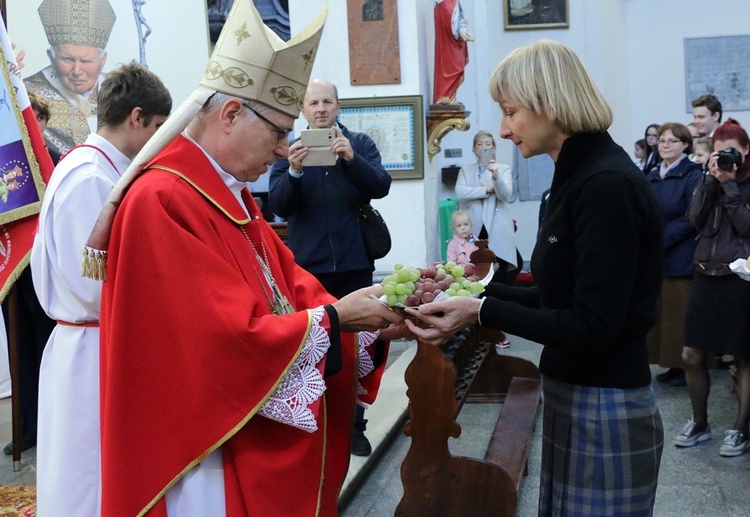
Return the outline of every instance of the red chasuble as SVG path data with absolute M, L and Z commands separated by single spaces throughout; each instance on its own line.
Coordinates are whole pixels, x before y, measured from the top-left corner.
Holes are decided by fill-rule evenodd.
M 336 516 L 336 501 L 349 464 L 349 444 L 357 384 L 357 348 L 353 334 L 342 334 L 342 371 L 325 379 L 327 389 L 317 405 L 317 431 L 311 433 L 256 415 L 298 356 L 311 328 L 310 310 L 333 301 L 315 278 L 295 264 L 291 253 L 266 223 L 251 199 L 247 208 L 253 217 L 250 221 L 200 149 L 180 136 L 156 158 L 130 188 L 117 213 L 111 237 L 107 269 L 109 277 L 103 286 L 101 325 L 102 506 L 103 516 L 166 515 L 164 493 L 181 477 L 220 445 L 223 452 L 228 516 Z M 277 284 L 297 313 L 272 315 L 263 287 L 263 273 L 248 238 L 268 261 Z M 361 383 L 370 391 L 364 402 L 374 399 L 382 369 L 377 369 Z

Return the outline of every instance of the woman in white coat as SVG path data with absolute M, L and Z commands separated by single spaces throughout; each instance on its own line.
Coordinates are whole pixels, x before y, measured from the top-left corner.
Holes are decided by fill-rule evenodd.
M 472 233 L 475 237 L 488 239 L 488 248 L 494 252 L 500 263 L 500 278 L 495 277 L 501 281 L 509 279 L 505 272 L 512 272 L 511 282 L 517 273 L 519 268 L 514 234 L 515 230 L 514 223 L 509 213 L 508 203 L 513 191 L 512 175 L 509 165 L 499 164 L 494 160 L 495 140 L 491 133 L 481 129 L 473 138 L 473 151 L 477 158 L 477 162 L 463 166 L 457 177 L 456 192 L 459 209 L 467 211 L 471 214 L 473 225 Z

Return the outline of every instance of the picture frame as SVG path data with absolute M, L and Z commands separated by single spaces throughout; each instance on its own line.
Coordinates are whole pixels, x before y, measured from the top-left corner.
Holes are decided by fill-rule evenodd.
M 529 30 L 560 29 L 569 28 L 569 0 L 503 0 L 504 6 L 504 30 Z
M 341 99 L 339 118 L 342 124 L 352 131 L 365 133 L 374 140 L 380 152 L 383 166 L 393 179 L 422 179 L 424 175 L 424 123 L 423 100 L 421 94 L 412 96 L 397 96 Z
M 716 95 L 721 101 L 724 112 L 750 110 L 750 87 L 747 80 L 750 75 L 750 36 L 745 35 L 720 36 L 689 38 L 684 38 L 685 86 L 685 95 L 686 113 L 693 114 L 692 100 L 704 94 L 710 93 Z

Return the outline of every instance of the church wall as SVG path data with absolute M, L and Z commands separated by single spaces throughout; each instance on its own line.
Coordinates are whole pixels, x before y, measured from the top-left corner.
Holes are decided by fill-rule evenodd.
M 464 84 L 458 90 L 458 100 L 467 106 L 471 128 L 465 132 L 452 131 L 441 142 L 442 152 L 425 165 L 425 181 L 394 181 L 390 196 L 376 203 L 394 229 L 394 251 L 375 266 L 388 269 L 396 257 L 412 264 L 438 259 L 436 201 L 454 195 L 451 187 L 440 183 L 440 167 L 472 162 L 471 140 L 477 129 L 487 129 L 498 135 L 501 113 L 488 94 L 487 84 L 496 64 L 516 47 L 545 37 L 567 44 L 576 51 L 613 108 L 614 122 L 610 130 L 614 139 L 630 153 L 635 140 L 641 138 L 646 125 L 652 122 L 677 121 L 687 123 L 693 119 L 686 111 L 683 38 L 747 34 L 750 28 L 746 0 L 673 0 L 658 2 L 642 0 L 569 0 L 569 29 L 509 31 L 503 29 L 502 0 L 464 0 L 462 4 L 476 42 L 469 44 L 469 57 Z M 343 88 L 342 96 L 424 94 L 426 105 L 431 101 L 434 39 L 432 0 L 418 0 L 414 2 L 399 1 L 399 25 L 402 36 L 401 51 L 402 85 Z M 342 86 L 349 84 L 347 47 L 337 39 L 346 35 L 346 0 L 330 0 L 330 20 L 320 51 L 334 53 L 338 58 L 324 69 L 322 56 L 316 64 Z M 517 201 L 511 204 L 511 214 L 518 222 L 518 246 L 526 260 L 531 258 L 537 227 L 538 201 Z M 500 162 L 512 164 L 512 143 L 499 141 L 497 155 Z M 296 11 L 303 6 L 323 3 L 292 0 L 290 6 L 294 34 Z M 725 114 L 737 118 L 744 124 L 750 124 L 750 115 L 746 111 Z M 462 158 L 444 158 L 445 149 L 462 149 Z M 402 211 L 410 214 L 408 228 L 401 228 L 398 215 Z M 420 249 L 419 234 L 420 229 L 425 232 L 424 249 Z M 421 216 L 428 217 L 424 227 L 418 228 Z M 417 72 L 420 78 L 411 81 L 411 71 Z M 331 27 L 336 27 L 336 38 L 332 34 Z
M 458 98 L 470 113 L 471 129 L 465 133 L 453 132 L 443 139 L 442 150 L 457 148 L 463 149 L 463 159 L 447 159 L 440 155 L 441 163 L 459 165 L 473 161 L 471 139 L 478 128 L 487 129 L 498 135 L 500 125 L 500 110 L 488 95 L 487 84 L 495 65 L 516 47 L 544 38 L 552 39 L 569 45 L 580 57 L 614 111 L 614 122 L 610 130 L 614 139 L 631 154 L 634 141 L 642 137 L 648 123 L 674 121 L 685 123 L 692 121 L 692 113 L 687 113 L 684 73 L 684 38 L 749 34 L 750 18 L 747 14 L 747 2 L 742 0 L 716 0 L 709 3 L 701 0 L 673 0 L 657 2 L 642 0 L 569 0 L 569 29 L 521 31 L 503 31 L 502 0 L 476 0 L 462 2 L 472 32 L 478 41 L 469 45 L 470 62 L 466 70 L 466 80 L 458 92 Z M 536 237 L 538 201 L 517 201 L 511 204 L 511 214 L 518 222 L 517 243 L 526 261 L 530 258 Z M 498 142 L 498 162 L 512 164 L 512 143 Z M 731 115 L 750 128 L 750 113 L 746 112 L 725 112 L 724 119 Z M 440 191 L 443 199 L 453 195 L 452 189 Z

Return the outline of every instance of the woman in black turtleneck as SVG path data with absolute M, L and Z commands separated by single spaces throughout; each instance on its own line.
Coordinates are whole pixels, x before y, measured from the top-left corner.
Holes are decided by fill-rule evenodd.
M 607 133 L 613 114 L 574 52 L 553 41 L 539 41 L 515 50 L 496 67 L 489 89 L 503 111 L 500 137 L 512 140 L 525 158 L 547 153 L 556 164 L 547 208 L 530 265 L 538 286 L 527 288 L 490 284 L 483 299 L 457 297 L 446 302 L 423 305 L 411 313 L 432 327 L 424 330 L 408 321 L 409 328 L 424 342 L 439 344 L 459 329 L 475 322 L 544 344 L 540 365 L 544 390 L 543 443 L 539 515 L 612 515 L 651 516 L 663 443 L 663 428 L 652 390 L 645 336 L 655 320 L 655 304 L 660 289 L 662 261 L 662 221 L 646 177 Z

